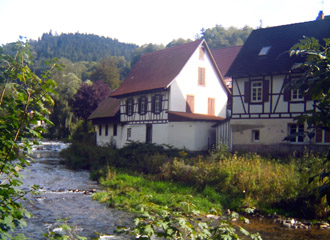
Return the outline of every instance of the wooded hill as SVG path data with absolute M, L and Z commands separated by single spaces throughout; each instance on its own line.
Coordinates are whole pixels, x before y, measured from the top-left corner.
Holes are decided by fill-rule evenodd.
M 98 35 L 74 33 L 67 34 L 55 35 L 50 31 L 49 33 L 45 33 L 36 41 L 32 39 L 29 43 L 33 48 L 37 55 L 37 60 L 57 58 L 67 58 L 73 62 L 86 61 L 98 61 L 105 57 L 112 56 L 124 56 L 128 61 L 132 58 L 134 51 L 138 46 L 133 44 L 122 43 L 115 39 L 97 36 Z

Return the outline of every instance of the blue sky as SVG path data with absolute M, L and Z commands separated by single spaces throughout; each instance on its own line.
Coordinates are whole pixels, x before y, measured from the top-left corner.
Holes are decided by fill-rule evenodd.
M 180 37 L 194 39 L 195 35 L 203 28 L 212 28 L 217 24 L 226 27 L 234 26 L 240 28 L 246 25 L 256 28 L 262 23 L 263 27 L 281 25 L 315 20 L 320 10 L 324 10 L 326 15 L 330 15 L 330 0 L 197 0 L 66 0 L 0 0 L 0 44 L 16 41 L 21 35 L 30 39 L 38 39 L 42 34 L 51 30 L 58 33 L 89 33 L 118 39 L 119 41 L 141 45 L 149 43 L 166 44 L 172 40 Z

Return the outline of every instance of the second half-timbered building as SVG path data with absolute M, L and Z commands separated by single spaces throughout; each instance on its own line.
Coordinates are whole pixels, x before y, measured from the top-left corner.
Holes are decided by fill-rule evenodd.
M 301 92 L 298 90 L 286 90 L 285 86 L 295 78 L 299 78 L 301 73 L 295 71 L 295 64 L 301 63 L 304 59 L 289 56 L 289 51 L 292 46 L 299 42 L 299 40 L 305 37 L 313 37 L 317 39 L 322 43 L 323 38 L 330 38 L 330 19 L 323 19 L 314 21 L 267 28 L 254 30 L 250 35 L 229 70 L 227 74 L 233 78 L 232 89 L 232 117 L 231 121 L 233 144 L 233 150 L 269 153 L 276 153 L 280 154 L 295 151 L 300 151 L 312 143 L 316 150 L 320 149 L 330 143 L 330 134 L 327 132 L 317 132 L 317 137 L 311 140 L 302 136 L 298 136 L 288 141 L 282 141 L 287 136 L 294 133 L 301 133 L 306 130 L 306 125 L 295 122 L 294 117 L 298 116 L 313 108 L 313 102 Z

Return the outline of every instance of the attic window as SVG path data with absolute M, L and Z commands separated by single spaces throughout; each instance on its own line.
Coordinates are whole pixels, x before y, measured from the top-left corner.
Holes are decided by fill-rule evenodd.
M 268 54 L 268 53 L 271 48 L 271 46 L 267 46 L 263 47 L 260 51 L 258 55 L 260 56 L 264 56 Z

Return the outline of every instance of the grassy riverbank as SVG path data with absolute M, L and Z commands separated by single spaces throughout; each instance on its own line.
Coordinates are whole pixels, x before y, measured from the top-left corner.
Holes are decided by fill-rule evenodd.
M 313 190 L 319 183 L 318 181 L 308 184 L 309 177 L 319 173 L 323 167 L 324 158 L 310 154 L 298 157 L 292 157 L 285 159 L 275 159 L 267 158 L 254 154 L 230 154 L 223 149 L 204 155 L 197 156 L 175 149 L 149 144 L 134 143 L 122 149 L 116 150 L 109 147 L 98 147 L 81 144 L 74 144 L 62 153 L 67 165 L 72 168 L 82 168 L 91 170 L 91 176 L 105 186 L 106 191 L 98 194 L 96 198 L 105 202 L 111 207 L 128 208 L 134 209 L 142 203 L 158 204 L 176 208 L 180 202 L 189 200 L 201 211 L 207 212 L 211 209 L 229 208 L 238 210 L 246 208 L 256 208 L 268 213 L 276 212 L 286 215 L 308 218 L 328 217 L 328 210 L 323 199 L 319 199 Z M 122 169 L 119 173 L 116 169 Z

